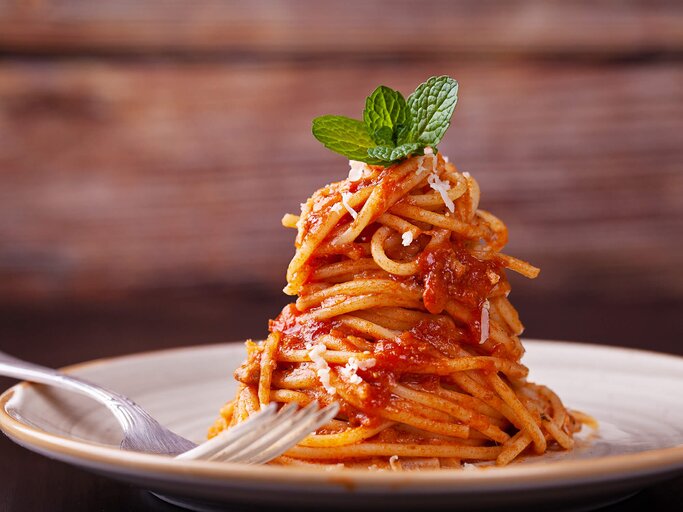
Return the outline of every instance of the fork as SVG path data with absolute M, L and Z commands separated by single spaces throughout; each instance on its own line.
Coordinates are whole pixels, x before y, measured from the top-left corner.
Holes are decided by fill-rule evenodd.
M 201 459 L 254 464 L 263 464 L 281 455 L 311 433 L 325 424 L 335 416 L 339 408 L 337 402 L 319 410 L 315 400 L 300 410 L 296 404 L 286 404 L 278 413 L 273 402 L 238 425 L 199 445 L 165 428 L 146 411 L 126 396 L 80 378 L 49 368 L 21 360 L 0 351 L 0 375 L 63 388 L 89 397 L 103 404 L 115 417 L 123 429 L 123 438 L 119 447 L 124 450 L 174 456 L 179 459 Z

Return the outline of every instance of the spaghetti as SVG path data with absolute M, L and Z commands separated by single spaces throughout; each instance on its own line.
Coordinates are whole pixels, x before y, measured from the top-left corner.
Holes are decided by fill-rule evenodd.
M 504 270 L 509 269 L 534 279 L 540 271 L 530 264 L 500 252 L 507 240 L 507 230 L 502 221 L 479 207 L 479 186 L 468 173 L 459 173 L 453 164 L 428 150 L 424 156 L 414 156 L 390 167 L 353 163 L 349 178 L 316 191 L 302 207 L 301 215 L 285 215 L 283 225 L 297 229 L 296 252 L 288 268 L 285 293 L 299 297 L 270 322 L 268 338 L 262 342 L 247 341 L 247 360 L 234 372 L 239 385 L 236 397 L 225 405 L 209 436 L 239 423 L 270 402 L 306 404 L 315 400 L 323 406 L 335 400 L 341 405 L 339 416 L 274 462 L 281 464 L 332 464 L 399 469 L 460 467 L 463 462 L 492 461 L 499 465 L 508 464 L 526 450 L 540 455 L 553 446 L 568 450 L 573 447 L 573 434 L 582 426 L 550 389 L 526 381 L 528 369 L 519 362 L 524 350 L 518 337 L 524 328 L 507 297 L 511 289 Z

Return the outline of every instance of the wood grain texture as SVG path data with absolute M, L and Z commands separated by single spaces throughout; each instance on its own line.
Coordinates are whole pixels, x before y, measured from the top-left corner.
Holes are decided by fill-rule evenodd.
M 328 57 L 332 54 L 377 55 L 491 53 L 506 55 L 550 54 L 623 56 L 655 53 L 680 54 L 683 49 L 683 8 L 679 1 L 615 1 L 611 0 L 550 2 L 543 0 L 514 0 L 502 2 L 474 0 L 425 0 L 418 2 L 402 0 L 367 0 L 223 1 L 211 0 L 138 2 L 134 0 L 69 0 L 0 0 L 0 49 L 16 53 L 142 54 L 160 52 L 196 56 L 203 54 L 261 53 L 279 55 L 298 54 Z
M 674 62 L 603 66 L 574 63 L 491 62 L 478 64 L 467 60 L 434 60 L 423 63 L 272 63 L 268 64 L 75 61 L 4 62 L 0 75 L 0 297 L 86 295 L 208 284 L 260 283 L 268 287 L 281 287 L 295 234 L 279 226 L 280 216 L 296 209 L 316 187 L 347 176 L 346 160 L 323 149 L 310 134 L 310 119 L 325 112 L 358 116 L 364 96 L 380 82 L 408 92 L 428 75 L 447 72 L 461 81 L 461 96 L 452 127 L 441 147 L 461 169 L 469 171 L 481 182 L 483 206 L 506 220 L 512 234 L 508 252 L 528 259 L 544 268 L 539 280 L 525 286 L 543 293 L 581 293 L 614 297 L 682 296 L 683 274 L 680 255 L 683 248 L 683 145 L 683 68 Z

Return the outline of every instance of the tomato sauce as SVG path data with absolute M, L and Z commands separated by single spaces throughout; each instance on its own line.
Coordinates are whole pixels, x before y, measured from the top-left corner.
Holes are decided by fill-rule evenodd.
M 453 352 L 459 343 L 468 340 L 470 333 L 462 328 L 456 326 L 454 322 L 448 318 L 439 318 L 431 320 L 424 320 L 418 323 L 414 328 L 410 330 L 410 334 L 416 339 L 428 344 L 440 352 L 443 356 L 451 358 L 458 356 Z
M 474 309 L 481 307 L 496 283 L 491 278 L 492 273 L 500 277 L 501 271 L 499 265 L 493 261 L 481 261 L 474 257 L 462 245 L 446 242 L 434 248 L 426 248 L 420 256 L 418 262 L 419 271 L 423 277 L 425 289 L 424 298 L 425 306 L 430 313 L 437 314 L 442 312 L 449 297 Z
M 316 343 L 319 337 L 330 332 L 337 323 L 329 320 L 315 321 L 309 320 L 305 322 L 300 321 L 301 314 L 293 303 L 286 306 L 275 320 L 269 320 L 269 332 L 279 332 L 283 337 L 281 343 L 289 348 L 296 349 L 304 349 L 308 343 Z

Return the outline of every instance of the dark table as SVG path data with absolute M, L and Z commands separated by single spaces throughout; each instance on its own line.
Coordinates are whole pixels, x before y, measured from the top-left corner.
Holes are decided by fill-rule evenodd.
M 225 341 L 263 336 L 266 324 L 265 319 L 274 316 L 288 299 L 265 292 L 238 293 L 219 290 L 197 290 L 193 292 L 170 292 L 144 296 L 85 302 L 65 302 L 46 304 L 0 305 L 0 349 L 31 361 L 55 367 L 95 358 L 178 346 Z M 69 510 L 106 511 L 139 510 L 171 511 L 179 509 L 161 502 L 143 489 L 119 483 L 37 455 L 0 436 L 0 512 Z M 603 304 L 570 298 L 549 301 L 524 295 L 516 297 L 516 303 L 527 326 L 526 336 L 598 341 L 603 343 L 645 348 L 683 355 L 683 332 L 679 313 L 683 304 L 675 302 L 638 304 Z M 625 501 L 603 509 L 607 511 L 674 510 L 673 505 L 683 503 L 683 476 L 644 490 Z M 0 388 L 5 389 L 15 382 L 0 377 Z

